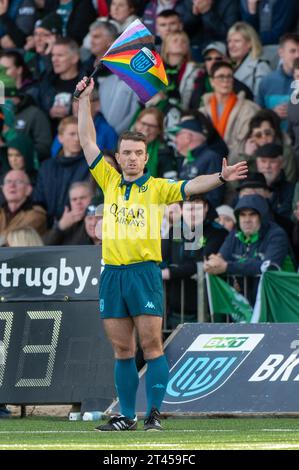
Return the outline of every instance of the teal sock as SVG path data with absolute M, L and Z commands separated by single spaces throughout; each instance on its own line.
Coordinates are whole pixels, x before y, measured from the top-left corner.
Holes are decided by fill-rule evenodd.
M 135 414 L 136 396 L 137 390 L 139 383 L 139 378 L 135 360 L 135 358 L 131 358 L 129 359 L 116 359 L 115 361 L 114 376 L 115 384 L 119 399 L 120 402 L 121 414 L 131 419 L 135 419 Z
M 146 381 L 147 409 L 146 416 L 150 415 L 151 408 L 155 406 L 159 411 L 165 394 L 168 381 L 169 370 L 167 361 L 165 355 L 160 356 L 160 357 L 147 361 Z

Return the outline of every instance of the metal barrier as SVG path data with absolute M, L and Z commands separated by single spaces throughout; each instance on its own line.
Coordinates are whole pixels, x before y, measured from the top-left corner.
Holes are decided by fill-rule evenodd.
M 197 262 L 197 274 L 192 278 L 197 281 L 197 307 L 196 318 L 198 323 L 202 323 L 206 322 L 213 323 L 215 322 L 214 312 L 210 311 L 207 299 L 207 290 L 205 278 L 205 273 L 203 269 L 203 262 Z M 226 275 L 225 279 L 227 283 L 235 287 L 236 281 L 241 280 L 242 288 L 242 295 L 248 299 L 249 285 L 250 279 L 260 278 L 260 275 L 248 277 L 246 276 Z M 168 319 L 172 312 L 170 312 L 167 303 L 167 282 L 164 282 L 164 309 L 163 328 L 163 332 L 167 334 L 172 332 L 173 329 L 168 328 Z M 189 281 L 182 279 L 180 285 L 180 323 L 182 324 L 188 322 L 185 318 L 185 282 Z M 222 317 L 225 319 L 223 323 L 227 323 L 231 322 L 230 316 L 228 315 Z

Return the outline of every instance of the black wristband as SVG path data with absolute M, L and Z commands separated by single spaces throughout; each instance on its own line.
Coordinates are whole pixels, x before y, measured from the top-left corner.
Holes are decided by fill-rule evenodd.
M 223 177 L 221 172 L 220 171 L 218 176 L 219 180 L 223 183 L 226 183 L 226 181 Z

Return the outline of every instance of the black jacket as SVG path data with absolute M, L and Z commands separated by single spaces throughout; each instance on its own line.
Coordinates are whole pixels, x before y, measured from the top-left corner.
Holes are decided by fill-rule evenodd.
M 89 27 L 92 22 L 96 20 L 97 14 L 94 8 L 91 0 L 73 0 L 73 7 L 67 25 L 66 32 L 66 36 L 71 38 L 75 40 L 80 46 L 84 38 L 89 31 Z M 50 12 L 56 11 L 59 4 L 59 0 L 46 0 L 46 7 Z
M 75 224 L 69 228 L 65 230 L 60 230 L 56 223 L 44 236 L 44 241 L 45 245 L 89 245 L 93 244 L 85 229 L 84 219 Z
M 270 190 L 273 191 L 270 200 L 271 206 L 274 212 L 278 214 L 287 218 L 291 218 L 292 212 L 292 203 L 294 191 L 295 187 L 294 184 L 287 181 L 283 169 L 275 181 L 270 185 Z
M 189 180 L 199 175 L 205 175 L 220 172 L 222 168 L 222 156 L 205 143 L 191 151 L 192 156 L 185 158 L 179 172 L 179 179 Z M 207 193 L 207 198 L 213 207 L 216 207 L 222 203 L 224 194 L 224 185 L 223 185 Z
M 201 15 L 194 15 L 192 12 L 192 2 L 189 0 L 185 0 L 185 7 L 183 17 L 184 29 L 190 38 L 192 44 L 198 45 L 201 50 L 206 45 L 213 41 L 225 41 L 229 29 L 234 23 L 240 19 L 240 9 L 238 1 L 226 0 L 214 0 L 212 8 L 208 13 Z
M 275 223 L 271 221 L 268 202 L 261 196 L 257 195 L 248 195 L 240 198 L 235 211 L 251 208 L 260 214 L 261 222 L 261 226 L 257 235 L 254 239 L 245 241 L 239 228 L 232 231 L 226 239 L 220 249 L 220 253 L 228 263 L 227 274 L 239 276 L 256 276 L 261 274 L 261 267 L 264 261 L 268 261 L 280 268 L 288 261 L 290 262 L 289 266 L 295 265 L 289 241 L 287 235 L 284 230 Z M 255 301 L 258 279 L 254 277 L 249 279 L 248 294 L 250 303 Z
M 37 153 L 39 162 L 49 157 L 51 147 L 52 137 L 50 123 L 45 113 L 35 105 L 33 98 L 29 95 L 22 95 L 20 102 L 16 105 L 15 116 L 15 121 L 14 128 L 19 133 L 24 133 L 30 137 L 34 143 L 34 147 Z
M 72 183 L 87 180 L 89 176 L 89 169 L 83 154 L 81 154 L 75 157 L 66 157 L 60 156 L 56 158 L 50 158 L 43 163 L 39 171 L 35 188 L 33 194 L 33 201 L 46 208 L 48 215 L 48 219 L 49 227 L 53 222 L 53 218 L 60 219 L 69 200 L 68 192 Z
M 18 6 L 15 12 L 13 17 L 11 16 L 13 7 L 13 5 L 10 5 L 7 12 L 0 16 L 0 29 L 1 37 L 3 33 L 8 35 L 12 40 L 15 44 L 17 48 L 22 48 L 26 41 L 26 37 L 32 34 L 37 16 L 36 6 L 34 0 L 23 0 Z M 11 4 L 14 2 L 10 2 Z
M 162 267 L 167 267 L 170 271 L 171 278 L 167 283 L 168 299 L 171 312 L 180 313 L 181 303 L 181 281 L 185 280 L 185 307 L 184 312 L 188 315 L 197 313 L 197 282 L 191 277 L 197 273 L 197 262 L 203 261 L 204 257 L 207 257 L 213 253 L 217 254 L 228 233 L 222 226 L 215 222 L 217 215 L 216 211 L 210 208 L 203 225 L 203 235 L 197 243 L 198 249 L 191 250 L 187 249 L 186 243 L 190 243 L 190 240 L 186 240 L 182 234 L 182 239 L 174 239 L 172 230 L 168 239 L 162 239 L 162 253 L 163 263 Z

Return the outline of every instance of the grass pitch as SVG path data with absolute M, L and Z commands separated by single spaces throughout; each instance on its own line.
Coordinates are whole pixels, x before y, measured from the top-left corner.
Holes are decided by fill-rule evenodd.
M 33 417 L 23 419 L 15 418 L 0 420 L 0 450 L 27 450 L 31 449 L 60 450 L 135 450 L 139 449 L 154 450 L 222 450 L 230 449 L 243 450 L 274 450 L 299 449 L 299 419 L 291 419 L 277 418 L 237 419 L 233 418 L 227 419 L 174 419 L 170 418 L 162 421 L 164 432 L 144 432 L 140 423 L 137 431 L 123 432 L 100 433 L 93 430 L 100 422 L 70 422 L 66 419 Z

